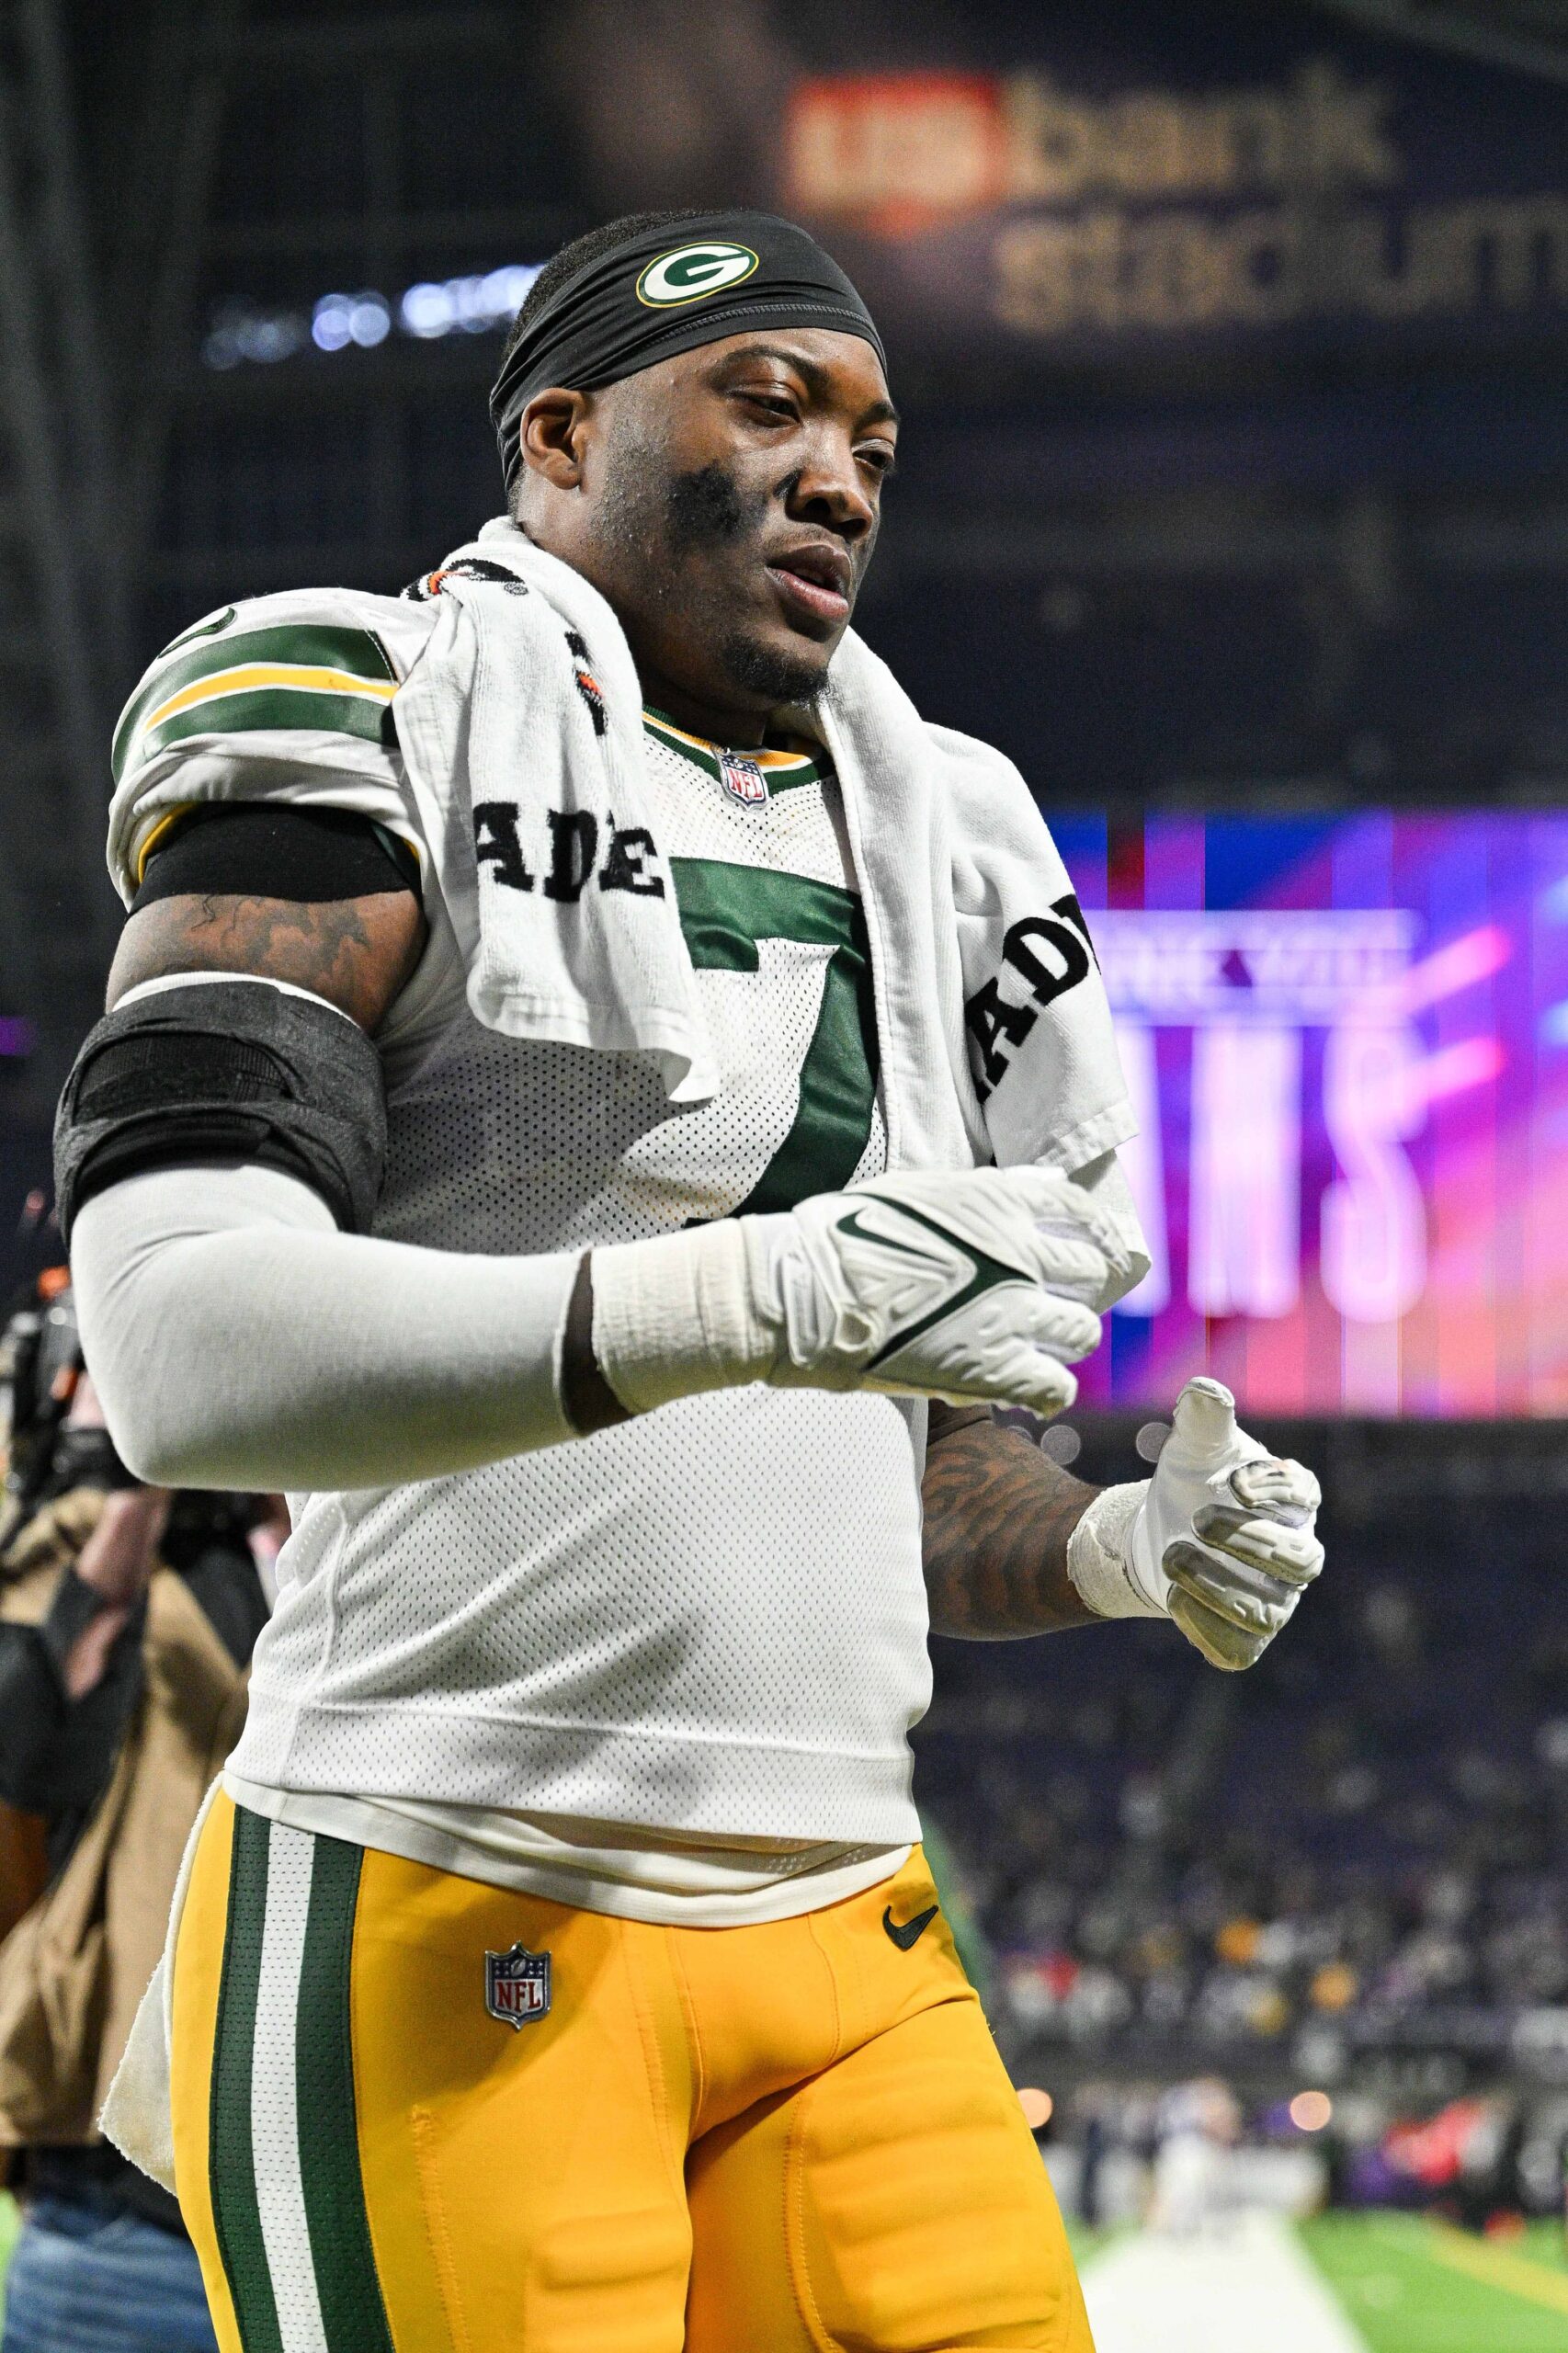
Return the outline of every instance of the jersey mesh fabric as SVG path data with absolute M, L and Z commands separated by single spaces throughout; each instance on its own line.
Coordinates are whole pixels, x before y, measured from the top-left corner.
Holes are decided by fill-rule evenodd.
M 918 1500 L 920 1410 L 885 1399 L 752 1390 L 688 1399 L 596 1438 L 445 1479 L 371 1493 L 297 1498 L 277 1615 L 259 1643 L 237 1773 L 277 1789 L 421 1798 L 720 1835 L 894 1844 L 916 1836 L 906 1734 L 929 1696 Z M 722 1082 L 711 1103 L 672 1110 L 654 1074 L 635 1058 L 502 1040 L 472 1019 L 457 970 L 444 982 L 437 1043 L 389 1097 L 389 1169 L 378 1232 L 460 1252 L 545 1252 L 656 1234 L 734 1210 L 787 1161 L 803 1193 L 877 1172 L 886 1161 L 872 1035 L 847 1051 L 853 876 L 835 785 L 807 767 L 775 772 L 763 806 L 733 799 L 711 761 L 649 729 L 650 790 L 660 848 L 695 895 L 765 908 L 764 928 L 790 930 L 799 898 L 805 938 L 759 936 L 725 966 L 693 961 Z M 836 957 L 839 1024 L 823 1099 L 835 1107 L 821 1159 L 801 1120 L 807 1056 L 824 1065 L 824 996 Z

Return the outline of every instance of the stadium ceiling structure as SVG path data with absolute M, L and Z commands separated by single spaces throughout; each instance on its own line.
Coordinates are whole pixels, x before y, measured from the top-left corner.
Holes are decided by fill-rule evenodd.
M 1568 0 L 1486 0 L 1486 5 L 1460 5 L 1459 0 L 1323 0 L 1323 4 L 1369 29 L 1446 49 L 1485 62 L 1534 71 L 1568 81 Z
M 436 297 L 483 256 L 505 265 L 537 264 L 583 223 L 553 190 L 545 201 L 511 199 L 460 142 L 463 98 L 483 86 L 504 92 L 517 66 L 521 10 L 450 6 L 426 9 L 369 8 L 320 18 L 255 15 L 233 25 L 213 52 L 215 67 L 247 104 L 231 110 L 239 148 L 192 230 L 191 284 L 199 293 L 182 347 L 171 353 L 169 431 L 187 485 L 187 509 L 148 557 L 147 587 L 176 604 L 232 592 L 236 556 L 214 507 L 237 489 L 208 476 L 203 455 L 216 434 L 264 467 L 280 432 L 353 441 L 354 500 L 344 498 L 341 537 L 323 533 L 321 513 L 299 513 L 296 537 L 282 508 L 245 549 L 244 588 L 249 593 L 339 575 L 392 586 L 435 558 L 414 506 L 433 413 L 455 393 L 476 435 L 483 436 L 483 398 L 499 348 L 494 333 L 432 334 L 428 310 L 404 332 L 405 295 Z M 236 326 L 264 354 L 266 335 L 310 331 L 319 351 L 356 343 L 341 367 L 223 366 L 214 350 L 230 290 L 279 289 L 275 310 L 257 297 Z M 338 162 L 283 190 L 258 148 L 286 108 L 337 132 Z M 449 92 L 449 138 L 432 137 L 432 98 Z M 207 364 L 192 366 L 192 331 Z
M 0 67 L 6 87 L 0 119 L 0 815 L 6 844 L 0 868 L 0 989 L 47 1034 L 33 1067 L 54 1067 L 91 1002 L 113 929 L 108 890 L 83 887 L 83 877 L 102 874 L 102 742 L 123 621 L 123 571 L 111 477 L 108 377 L 63 31 L 55 0 L 21 0 L 0 18 Z
M 77 1041 L 97 1012 L 120 916 L 103 866 L 108 741 L 114 716 L 142 660 L 135 620 L 167 448 L 177 354 L 185 345 L 203 217 L 233 65 L 241 0 L 160 0 L 134 15 L 84 25 L 63 0 L 8 0 L 0 10 L 0 1016 L 25 1006 L 34 1046 L 24 1071 L 7 1080 L 6 1108 L 18 1120 L 46 1117 Z
M 64 0 L 0 0 L 0 1017 L 26 1006 L 36 1040 L 27 1069 L 3 1065 L 12 1116 L 47 1117 L 76 1042 L 96 1014 L 119 916 L 103 869 L 108 747 L 115 713 L 152 650 L 222 597 L 336 576 L 395 585 L 431 556 L 410 512 L 420 450 L 408 404 L 459 389 L 480 436 L 495 337 L 460 335 L 438 349 L 405 337 L 342 369 L 222 370 L 200 361 L 212 304 L 228 290 L 401 288 L 494 253 L 537 260 L 579 224 L 557 205 L 474 201 L 455 141 L 447 170 L 429 168 L 443 140 L 408 130 L 424 96 L 455 81 L 503 83 L 517 54 L 518 9 L 449 6 L 290 15 L 239 0 L 162 0 L 114 16 Z M 352 445 L 360 492 L 336 541 L 324 537 L 321 479 L 335 446 Z

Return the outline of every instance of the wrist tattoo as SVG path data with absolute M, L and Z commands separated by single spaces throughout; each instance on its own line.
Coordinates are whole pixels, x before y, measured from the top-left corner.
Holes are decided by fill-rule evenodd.
M 1008 1639 L 1096 1622 L 1068 1577 L 1066 1557 L 1071 1534 L 1097 1490 L 1071 1477 L 1020 1434 L 987 1419 L 947 1428 L 930 1447 L 924 1483 L 924 1563 L 933 1632 L 971 1639 Z

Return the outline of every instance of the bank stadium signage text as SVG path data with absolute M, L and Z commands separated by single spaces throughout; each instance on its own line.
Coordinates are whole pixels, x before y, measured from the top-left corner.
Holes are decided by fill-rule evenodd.
M 1285 54 L 1269 75 L 1237 79 L 1218 58 L 1207 87 L 1135 79 L 1117 87 L 1113 64 L 1094 75 L 1041 62 L 994 74 L 928 72 L 819 77 L 798 85 L 788 123 L 785 182 L 789 203 L 819 221 L 860 231 L 891 250 L 878 303 L 906 303 L 930 333 L 990 331 L 1036 347 L 1146 338 L 1230 338 L 1354 326 L 1397 334 L 1424 326 L 1486 335 L 1568 316 L 1568 106 L 1517 76 L 1356 42 L 1346 51 Z

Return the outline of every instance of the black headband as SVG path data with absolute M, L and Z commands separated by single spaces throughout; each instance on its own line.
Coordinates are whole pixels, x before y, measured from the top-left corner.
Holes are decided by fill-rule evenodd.
M 489 400 L 509 494 L 522 462 L 517 427 L 528 401 L 547 385 L 588 390 L 619 381 L 669 357 L 758 325 L 825 328 L 857 335 L 870 344 L 886 368 L 884 348 L 867 307 L 848 278 L 806 232 L 782 219 L 756 211 L 710 213 L 644 232 L 585 266 L 550 297 L 510 349 Z

